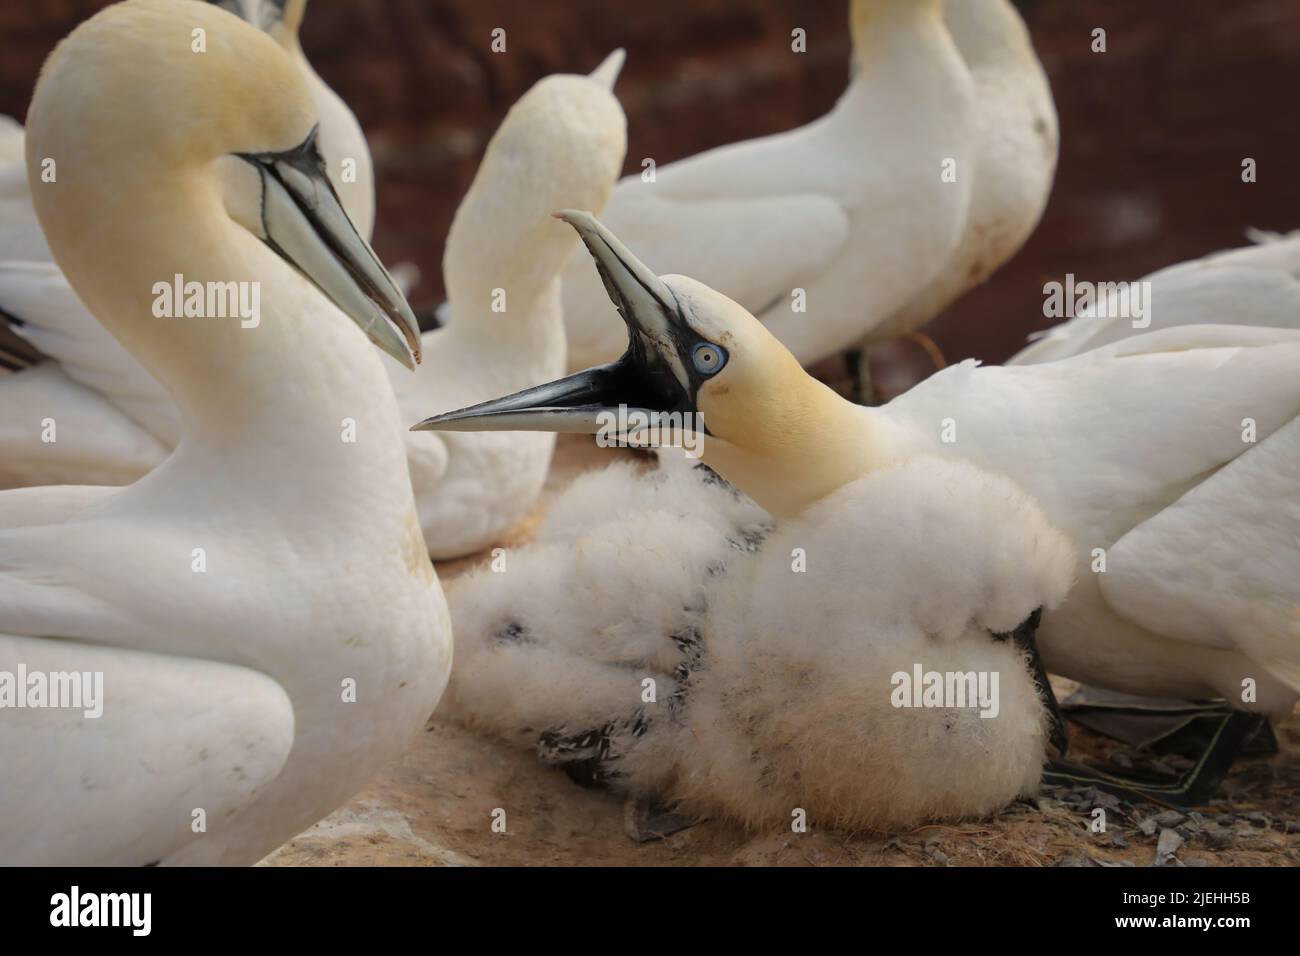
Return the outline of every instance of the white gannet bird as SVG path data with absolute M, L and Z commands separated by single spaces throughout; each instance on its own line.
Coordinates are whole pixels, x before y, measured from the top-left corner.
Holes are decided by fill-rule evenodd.
M 634 173 L 620 182 L 603 215 L 612 229 L 628 241 L 657 273 L 688 272 L 731 297 L 760 319 L 806 365 L 853 345 L 912 302 L 945 270 L 965 239 L 972 194 L 980 180 L 979 155 L 998 155 L 994 146 L 980 147 L 979 89 L 945 25 L 941 0 L 852 0 L 850 19 L 856 68 L 846 92 L 826 116 L 789 132 L 724 146 L 657 169 L 653 183 Z M 582 257 L 574 256 L 564 271 L 564 310 L 572 369 L 616 358 L 623 343 L 618 330 L 606 321 L 604 292 Z M 1005 134 L 1019 143 L 1018 131 Z
M 1183 326 L 1211 324 L 1300 328 L 1300 230 L 1285 236 L 1260 235 L 1256 245 L 1223 251 L 1161 269 L 1134 283 L 1102 283 L 1095 288 L 1098 301 L 1086 302 L 1076 316 L 1042 333 L 1035 341 L 1010 359 L 1007 364 L 1034 364 L 1069 357 L 1149 331 Z M 1134 313 L 1133 288 L 1138 286 L 1141 317 Z
M 318 117 L 301 74 L 276 43 L 221 9 L 187 0 L 126 0 L 82 23 L 46 61 L 28 114 L 27 153 L 35 206 L 51 250 L 81 300 L 169 391 L 183 415 L 183 437 L 173 456 L 127 488 L 65 487 L 21 489 L 0 494 L 0 671 L 30 677 L 61 672 L 102 674 L 101 717 L 63 706 L 7 708 L 0 723 L 0 860 L 21 864 L 251 863 L 343 802 L 422 725 L 445 685 L 450 665 L 450 620 L 418 526 L 391 386 L 367 338 L 397 358 L 419 343 L 413 316 L 372 251 L 352 227 L 327 179 L 315 140 Z M 179 274 L 188 282 L 258 284 L 259 324 L 218 317 L 158 318 L 155 287 Z M 58 159 L 57 183 L 38 180 L 44 157 Z M 192 29 L 206 30 L 207 54 L 190 52 Z M 344 420 L 355 421 L 356 442 L 342 440 Z
M 432 409 L 449 410 L 556 379 L 565 372 L 565 337 L 560 300 L 560 270 L 579 242 L 573 232 L 551 216 L 552 210 L 574 204 L 601 208 L 621 171 L 626 145 L 626 121 L 612 88 L 624 56 L 619 49 L 590 76 L 556 75 L 539 80 L 511 109 L 488 146 L 477 173 L 453 220 L 444 254 L 444 274 L 451 314 L 445 326 L 422 336 L 426 360 L 413 376 L 389 363 L 404 422 L 418 421 Z M 408 434 L 408 459 L 425 539 L 435 559 L 451 558 L 481 550 L 528 515 L 541 491 L 555 446 L 553 433 L 435 435 L 423 432 Z
M 1010 479 L 1041 503 L 1049 520 L 1073 540 L 1078 582 L 1062 606 L 1044 615 L 1040 636 L 1044 662 L 1056 674 L 1130 693 L 1179 698 L 1222 697 L 1246 710 L 1277 716 L 1290 714 L 1300 693 L 1300 468 L 1300 333 L 1286 329 L 1200 325 L 1162 330 L 1063 361 L 1040 365 L 981 368 L 971 361 L 946 369 L 881 408 L 856 407 L 806 375 L 786 349 L 740 306 L 692 279 L 655 276 L 589 214 L 563 213 L 582 234 L 631 333 L 624 358 L 537 389 L 432 419 L 421 427 L 594 431 L 602 413 L 623 404 L 646 411 L 703 415 L 703 460 L 777 517 L 796 514 L 851 481 L 926 454 L 960 458 Z M 954 569 L 942 563 L 931 572 L 939 590 Z
M 1050 193 L 1058 158 L 1059 126 L 1050 86 L 1021 15 L 1007 0 L 945 0 L 943 20 L 973 78 L 975 91 L 974 180 L 968 213 L 959 244 L 937 275 L 907 304 L 870 331 L 867 344 L 923 326 L 964 293 L 985 280 L 1020 249 L 1039 222 Z
M 53 261 L 33 209 L 24 165 L 22 127 L 6 117 L 0 125 L 0 326 L 13 325 L 22 345 L 0 336 L 0 356 L 21 375 L 0 377 L 0 487 L 70 483 L 125 484 L 148 472 L 166 457 L 180 436 L 181 417 L 163 388 L 85 309 Z M 297 37 L 307 0 L 222 0 L 222 5 L 268 33 L 292 56 L 310 89 L 320 117 L 319 143 L 332 184 L 363 238 L 370 237 L 375 209 L 372 162 L 360 125 L 341 99 L 319 78 L 304 57 Z M 55 441 L 41 440 L 50 422 L 55 427 Z
M 626 463 L 581 477 L 557 499 L 533 544 L 508 555 L 504 574 L 485 569 L 458 582 L 450 594 L 457 663 L 442 712 L 530 750 L 585 785 L 608 785 L 635 797 L 635 836 L 680 826 L 664 817 L 636 818 L 662 800 L 692 816 L 723 816 L 754 828 L 788 825 L 800 809 L 815 823 L 851 828 L 904 826 L 932 819 L 983 816 L 1036 789 L 1044 762 L 1044 714 L 1036 680 L 1045 681 L 1031 643 L 1039 607 L 1059 603 L 1069 587 L 1074 567 L 1068 542 L 1013 483 L 961 462 L 923 456 L 851 481 L 772 527 L 766 512 L 712 475 L 666 457 L 664 468 L 641 476 Z M 987 717 L 981 717 L 975 684 L 961 703 L 918 708 L 895 675 L 912 679 L 916 665 L 930 673 L 983 675 Z M 922 585 L 940 562 L 954 569 L 940 594 Z

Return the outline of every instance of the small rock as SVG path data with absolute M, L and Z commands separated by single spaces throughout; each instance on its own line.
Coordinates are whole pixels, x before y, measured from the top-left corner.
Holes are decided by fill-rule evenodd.
M 927 851 L 929 856 L 937 865 L 944 866 L 948 866 L 950 861 L 948 856 L 937 847 L 931 846 Z
M 1292 820 L 1285 821 L 1284 832 L 1291 834 L 1292 833 L 1300 833 L 1300 821 Z
M 1120 832 L 1113 832 L 1109 841 L 1109 845 L 1118 848 L 1128 848 L 1130 844 L 1126 837 Z
M 1205 841 L 1210 848 L 1215 849 L 1224 849 L 1232 846 L 1235 842 L 1235 836 L 1230 830 L 1222 829 L 1205 831 L 1204 835 Z
M 1160 828 L 1173 828 L 1179 826 L 1187 819 L 1186 815 L 1174 810 L 1167 810 L 1158 814 L 1154 817 L 1154 821 Z
M 1271 818 L 1265 814 L 1260 812 L 1250 812 L 1243 814 L 1244 819 L 1256 826 L 1267 828 L 1271 827 Z
M 1156 854 L 1153 866 L 1160 867 L 1171 865 L 1181 865 L 1174 856 L 1184 843 L 1183 839 L 1176 831 L 1169 829 L 1162 829 L 1158 838 Z
M 1070 853 L 1057 860 L 1054 866 L 1059 867 L 1095 867 L 1100 865 L 1096 861 L 1089 857 L 1074 853 Z
M 1157 829 L 1156 818 L 1150 817 L 1139 822 L 1137 826 L 1138 830 L 1145 836 L 1154 836 Z

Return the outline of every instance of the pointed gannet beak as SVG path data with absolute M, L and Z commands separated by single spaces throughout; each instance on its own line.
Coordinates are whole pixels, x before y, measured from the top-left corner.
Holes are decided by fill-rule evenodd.
M 590 79 L 599 83 L 612 92 L 625 61 L 627 52 L 622 48 L 617 48 L 609 54 L 601 64 L 589 74 Z
M 261 208 L 261 238 L 324 293 L 363 330 L 372 343 L 410 369 L 421 358 L 418 321 L 392 278 L 347 216 L 325 172 L 325 167 L 316 142 L 317 132 L 315 128 L 300 145 L 283 153 L 237 154 L 259 172 L 262 185 Z
M 266 33 L 271 33 L 275 27 L 283 23 L 296 35 L 306 0 L 206 0 L 211 4 L 224 9 Z
M 412 430 L 471 431 L 545 431 L 596 434 L 622 406 L 629 411 L 656 412 L 694 412 L 698 382 L 683 360 L 693 334 L 680 312 L 679 302 L 669 287 L 636 257 L 590 213 L 566 210 L 554 215 L 573 226 L 590 252 L 610 298 L 628 327 L 629 346 L 620 360 L 488 402 L 434 416 L 414 426 Z

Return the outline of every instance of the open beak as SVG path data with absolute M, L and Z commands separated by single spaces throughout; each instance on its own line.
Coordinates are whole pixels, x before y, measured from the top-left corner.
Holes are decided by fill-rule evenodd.
M 593 257 L 608 294 L 628 327 L 629 346 L 620 360 L 488 402 L 434 416 L 414 426 L 412 430 L 471 431 L 538 431 L 596 433 L 621 410 L 649 412 L 694 412 L 697 383 L 684 359 L 691 334 L 673 292 L 590 213 L 566 209 L 555 216 L 573 226 Z
M 316 129 L 299 146 L 281 153 L 238 154 L 258 171 L 262 185 L 261 208 L 261 237 L 267 244 L 305 276 L 355 322 L 375 345 L 410 369 L 421 359 L 419 324 L 397 285 L 350 221 L 326 175 L 324 163 L 316 144 Z

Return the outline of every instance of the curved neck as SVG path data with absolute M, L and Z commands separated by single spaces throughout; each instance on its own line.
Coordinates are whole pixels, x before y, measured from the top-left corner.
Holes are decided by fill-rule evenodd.
M 182 413 L 185 454 L 238 461 L 247 480 L 276 482 L 277 476 L 302 474 L 316 460 L 335 457 L 344 418 L 356 419 L 368 449 L 362 460 L 371 480 L 389 482 L 405 478 L 396 404 L 379 358 L 358 328 L 277 254 L 227 216 L 211 166 L 163 170 L 125 161 L 109 169 L 61 169 L 57 194 L 37 204 L 55 258 L 87 307 L 168 391 Z M 333 461 L 320 478 L 355 479 Z
M 702 460 L 778 519 L 791 517 L 840 488 L 891 461 L 898 445 L 893 427 L 873 410 L 852 404 L 813 378 L 805 375 L 791 394 L 783 394 L 766 410 L 760 411 L 743 446 L 713 437 L 704 438 Z

